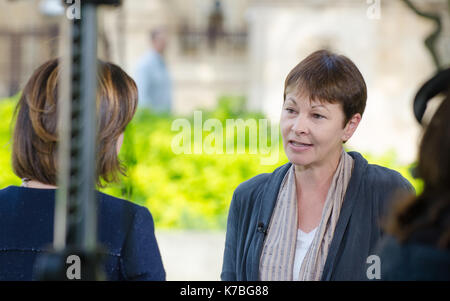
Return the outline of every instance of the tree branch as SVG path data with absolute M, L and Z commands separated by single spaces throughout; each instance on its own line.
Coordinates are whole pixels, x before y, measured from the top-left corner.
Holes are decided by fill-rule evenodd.
M 442 69 L 441 63 L 436 51 L 436 42 L 442 30 L 441 20 L 440 15 L 423 12 L 418 10 L 418 8 L 414 6 L 410 0 L 401 0 L 418 15 L 431 20 L 435 22 L 436 28 L 424 41 L 426 47 L 429 51 L 433 59 L 435 65 L 438 70 Z M 450 0 L 447 0 L 449 4 L 450 9 Z

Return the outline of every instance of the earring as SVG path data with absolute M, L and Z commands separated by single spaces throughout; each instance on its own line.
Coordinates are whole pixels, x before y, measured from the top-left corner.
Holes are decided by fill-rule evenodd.
M 26 178 L 22 178 L 22 182 L 21 187 L 28 187 L 28 182 L 32 179 Z

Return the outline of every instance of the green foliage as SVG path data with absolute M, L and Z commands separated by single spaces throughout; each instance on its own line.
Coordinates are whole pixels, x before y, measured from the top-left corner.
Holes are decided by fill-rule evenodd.
M 261 165 L 261 154 L 251 154 L 247 151 L 243 154 L 205 154 L 175 154 L 172 148 L 172 140 L 178 132 L 171 129 L 175 117 L 156 115 L 147 110 L 139 110 L 133 120 L 126 129 L 124 141 L 119 157 L 127 168 L 127 177 L 123 177 L 120 183 L 110 185 L 102 191 L 134 202 L 150 208 L 157 228 L 208 229 L 225 229 L 229 204 L 234 190 L 241 183 L 258 174 L 271 172 L 277 167 L 287 162 L 282 146 L 281 137 L 279 137 L 279 159 L 271 165 Z M 0 187 L 20 184 L 20 180 L 13 173 L 11 167 L 11 129 L 10 122 L 17 97 L 0 101 L 0 117 L 3 122 L 0 125 L 0 166 L 2 170 L 0 177 Z M 260 114 L 244 112 L 244 99 L 235 97 L 222 97 L 215 111 L 203 111 L 203 121 L 209 118 L 217 118 L 225 129 L 226 119 L 259 119 L 264 117 Z M 398 165 L 395 153 L 390 152 L 380 157 L 364 154 L 369 162 L 397 170 L 415 186 L 417 192 L 421 191 L 420 182 L 412 178 L 409 172 L 410 166 Z M 203 138 L 212 132 L 202 130 Z M 192 116 L 186 119 L 193 125 Z M 195 140 L 191 139 L 192 148 Z M 248 139 L 245 142 L 248 147 Z
M 120 157 L 127 167 L 128 179 L 119 185 L 108 188 L 105 192 L 118 196 L 123 192 L 133 192 L 124 196 L 139 204 L 147 206 L 153 214 L 156 225 L 161 228 L 216 229 L 221 229 L 225 227 L 229 204 L 234 190 L 240 183 L 258 174 L 265 172 L 271 172 L 278 166 L 286 162 L 285 156 L 281 155 L 277 163 L 271 166 L 260 165 L 260 155 L 240 154 L 190 154 L 174 154 L 171 147 L 172 139 L 178 132 L 172 131 L 171 127 L 174 117 L 153 115 L 147 110 L 140 110 L 126 129 L 124 143 L 121 150 Z M 236 114 L 239 112 L 228 112 L 227 103 L 222 103 L 216 111 L 212 112 L 203 111 L 203 121 L 208 118 L 216 118 L 222 122 L 225 129 L 225 119 L 237 116 L 242 119 L 253 118 L 255 115 Z M 203 131 L 203 137 L 208 135 L 209 131 Z M 193 124 L 192 116 L 188 121 Z M 192 149 L 194 143 L 192 139 Z
M 0 177 L 0 187 L 3 187 L 11 185 L 20 185 L 21 181 L 12 171 L 11 161 L 11 157 L 12 141 L 11 137 L 13 126 L 11 121 L 16 104 L 18 100 L 18 96 L 0 100 L 0 166 L 1 170 Z

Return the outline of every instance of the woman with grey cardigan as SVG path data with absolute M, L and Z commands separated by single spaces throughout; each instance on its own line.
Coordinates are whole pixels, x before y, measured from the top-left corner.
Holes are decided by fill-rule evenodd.
M 235 191 L 230 206 L 221 280 L 278 280 L 368 280 L 368 259 L 382 233 L 379 222 L 388 203 L 396 191 L 413 192 L 411 184 L 397 172 L 380 166 L 370 164 L 357 152 L 344 152 L 343 145 L 353 134 L 358 126 L 365 108 L 367 95 L 365 82 L 360 72 L 351 60 L 344 56 L 335 54 L 322 49 L 307 57 L 290 72 L 285 81 L 284 98 L 280 122 L 283 144 L 289 163 L 277 168 L 272 174 L 261 174 L 239 185 Z

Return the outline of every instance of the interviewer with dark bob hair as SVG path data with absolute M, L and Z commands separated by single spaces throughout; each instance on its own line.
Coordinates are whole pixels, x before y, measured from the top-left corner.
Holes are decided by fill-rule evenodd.
M 446 74 L 445 89 L 442 93 L 445 97 L 424 131 L 419 149 L 417 170 L 424 183 L 424 190 L 417 196 L 410 196 L 400 199 L 393 204 L 390 214 L 383 223 L 387 234 L 379 243 L 377 250 L 381 263 L 381 279 L 392 281 L 450 281 L 450 121 L 450 67 L 437 76 Z
M 57 143 L 58 81 L 62 70 L 57 59 L 53 59 L 37 68 L 25 86 L 15 111 L 16 120 L 14 130 L 12 156 L 12 163 L 15 174 L 22 179 L 22 187 L 12 186 L 0 190 L 0 280 L 34 280 L 33 268 L 38 255 L 47 251 L 52 242 L 57 171 Z M 147 208 L 136 205 L 127 201 L 97 191 L 98 207 L 98 241 L 108 250 L 103 267 L 108 280 L 165 280 L 165 273 L 154 232 L 153 218 Z M 134 116 L 137 106 L 137 89 L 134 81 L 119 66 L 98 60 L 97 118 L 98 128 L 97 145 L 97 184 L 118 181 L 120 173 L 124 174 L 125 168 L 117 158 L 123 139 L 125 128 Z
M 396 191 L 413 192 L 411 184 L 397 172 L 380 166 L 370 164 L 357 152 L 345 152 L 342 144 L 349 140 L 357 128 L 365 109 L 367 94 L 364 79 L 355 64 L 346 57 L 322 49 L 311 54 L 291 70 L 285 81 L 280 127 L 285 151 L 289 162 L 269 174 L 261 174 L 239 185 L 234 193 L 229 210 L 223 265 L 221 276 L 222 280 L 367 280 L 367 260 L 382 233 L 379 223 L 386 205 Z

